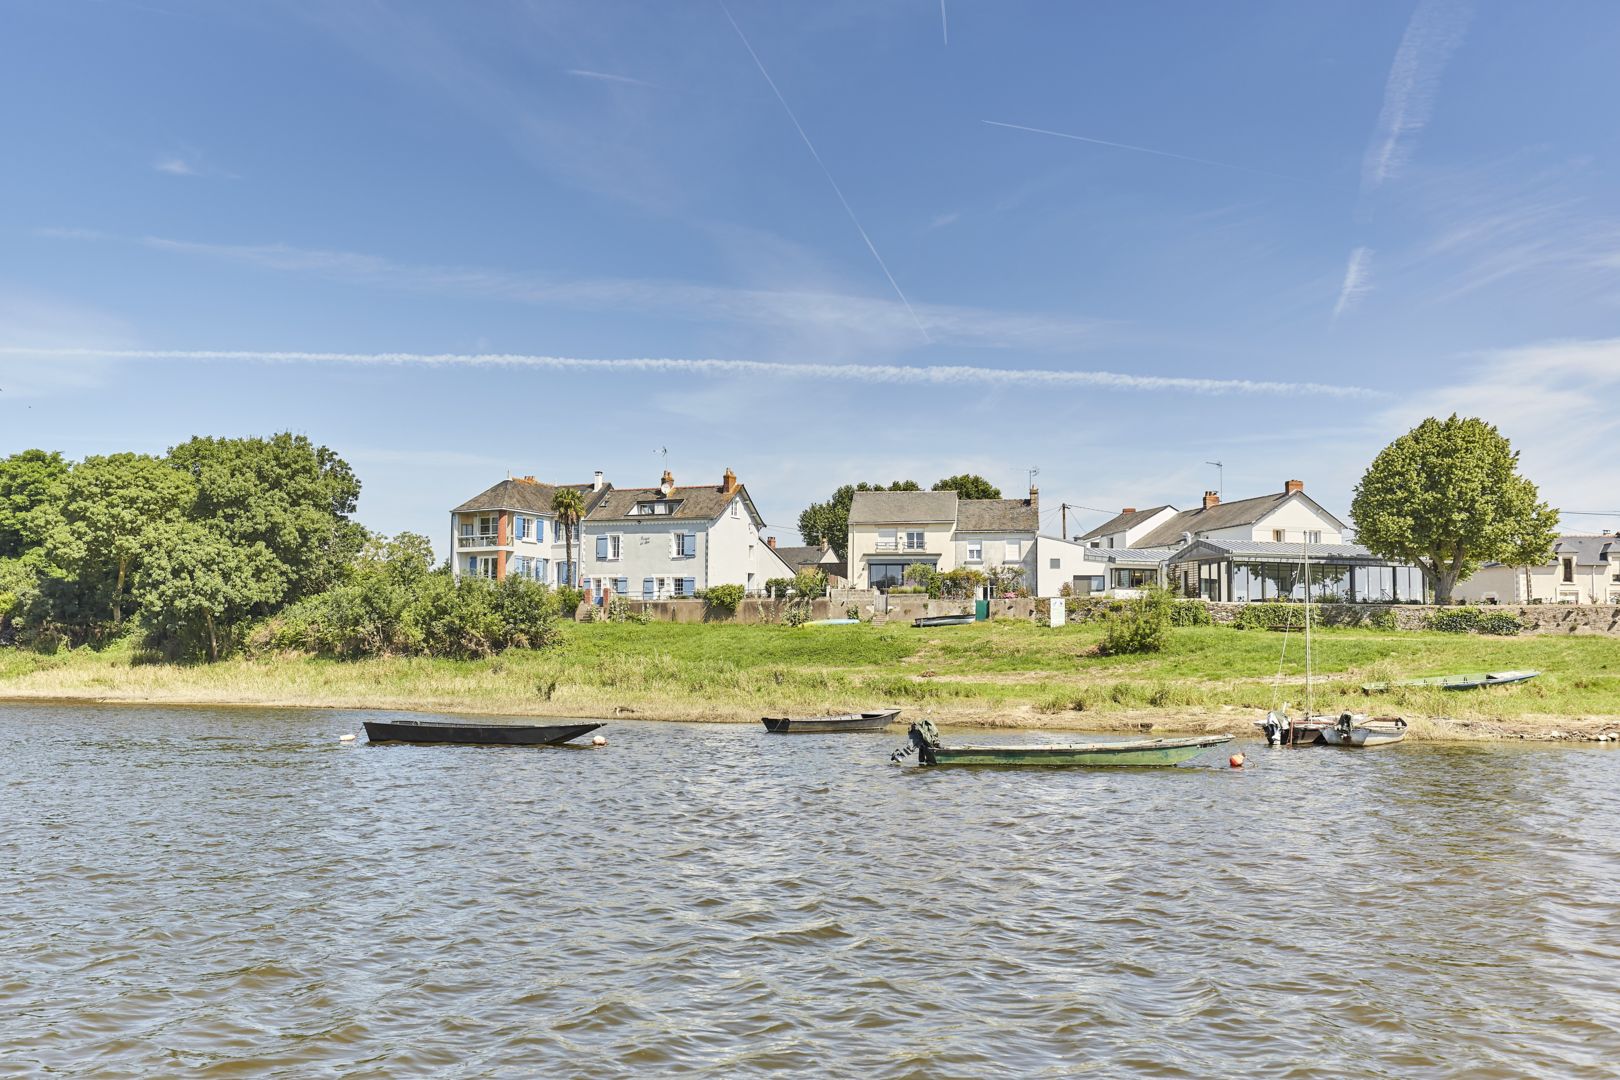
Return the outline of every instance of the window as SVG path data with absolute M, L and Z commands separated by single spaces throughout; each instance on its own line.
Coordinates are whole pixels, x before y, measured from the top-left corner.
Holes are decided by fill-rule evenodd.
M 1309 531 L 1305 533 L 1305 541 L 1310 544 L 1320 544 L 1322 535 L 1320 531 Z
M 1015 563 L 1021 561 L 1022 555 L 1022 545 L 1020 540 L 1016 539 L 1005 540 L 1004 562 L 1011 563 Z
M 459 525 L 460 535 L 465 536 L 472 536 L 474 525 L 472 520 L 462 519 Z
M 493 515 L 480 515 L 478 519 L 478 534 L 481 536 L 492 536 L 496 534 L 497 530 L 497 517 Z
M 609 542 L 610 538 L 607 536 L 598 536 L 596 540 L 595 550 L 597 559 L 605 561 L 609 558 Z
M 1573 557 L 1565 557 L 1562 561 L 1562 581 L 1565 583 L 1573 583 L 1575 579 L 1574 575 L 1575 567 L 1575 561 Z
M 877 534 L 876 551 L 893 551 L 898 550 L 897 530 L 891 529 L 880 529 Z
M 672 513 L 679 503 L 665 500 L 649 500 L 636 503 L 630 512 L 631 516 L 666 516 Z
M 689 533 L 677 533 L 672 536 L 673 545 L 672 558 L 695 558 L 696 552 L 696 535 Z
M 1273 542 L 1282 543 L 1286 541 L 1286 531 L 1282 529 L 1274 529 L 1272 532 L 1272 538 Z
M 1106 540 L 1106 547 L 1112 549 L 1115 545 L 1114 537 L 1110 536 Z M 1092 543 L 1094 547 L 1099 546 L 1095 543 Z
M 924 532 L 920 530 L 908 530 L 905 535 L 905 549 L 909 551 L 923 551 L 925 546 L 924 537 Z
M 611 561 L 616 561 L 622 558 L 622 534 L 613 534 L 606 537 L 608 544 L 608 553 L 607 558 Z
M 1054 557 L 1049 560 L 1049 569 L 1056 570 L 1061 569 L 1061 559 Z
M 688 597 L 693 595 L 695 591 L 695 578 L 673 578 L 674 597 Z
M 973 541 L 968 541 L 966 547 L 966 561 L 970 563 L 978 563 L 982 562 L 982 541 L 975 540 Z
M 737 519 L 740 515 L 740 501 L 736 499 L 733 499 L 729 507 L 730 516 Z

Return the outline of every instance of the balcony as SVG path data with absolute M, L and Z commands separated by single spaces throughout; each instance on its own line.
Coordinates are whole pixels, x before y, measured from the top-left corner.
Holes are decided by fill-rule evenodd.
M 920 554 L 927 551 L 926 544 L 913 544 L 897 541 L 891 541 L 877 540 L 874 546 L 874 551 L 882 553 L 913 553 Z
M 487 534 L 461 535 L 457 537 L 457 548 L 491 548 L 512 546 L 508 544 L 499 544 L 497 534 Z

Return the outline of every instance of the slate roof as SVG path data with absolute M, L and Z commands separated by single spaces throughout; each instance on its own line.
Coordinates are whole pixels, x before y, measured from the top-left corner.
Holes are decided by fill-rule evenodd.
M 894 523 L 953 523 L 957 520 L 958 496 L 955 491 L 909 491 L 885 492 L 855 492 L 851 505 L 848 520 L 850 525 L 870 525 Z
M 1120 514 L 1077 538 L 1082 541 L 1093 539 L 1102 536 L 1124 532 L 1140 524 L 1167 509 L 1174 510 L 1168 503 L 1158 506 Z
M 1567 534 L 1559 536 L 1554 546 L 1555 559 L 1571 554 L 1575 555 L 1577 565 L 1598 565 L 1610 560 L 1620 562 L 1620 537 L 1613 535 Z
M 1029 500 L 1006 499 L 978 500 L 961 499 L 957 504 L 956 531 L 960 533 L 991 532 L 1021 532 L 1036 533 L 1039 529 L 1039 517 L 1038 506 Z
M 545 515 L 552 515 L 551 505 L 554 494 L 561 488 L 571 488 L 584 494 L 587 511 L 594 501 L 611 488 L 606 484 L 601 492 L 594 491 L 591 483 L 557 485 L 510 478 L 500 482 L 454 508 L 451 513 L 506 509 Z
M 1401 565 L 1375 555 L 1359 544 L 1301 544 L 1243 540 L 1201 539 L 1174 552 L 1166 561 L 1172 563 L 1207 558 L 1219 558 L 1224 556 L 1251 557 L 1259 561 L 1278 562 L 1300 561 L 1303 549 L 1313 562 L 1358 562 L 1385 565 Z
M 822 570 L 821 560 L 827 554 L 826 550 L 818 546 L 779 546 L 773 549 L 779 558 L 790 568 L 796 570 L 802 567 L 810 567 Z
M 1280 492 L 1248 499 L 1218 504 L 1213 507 L 1182 511 L 1140 539 L 1137 545 L 1145 547 L 1175 545 L 1180 543 L 1184 533 L 1197 534 L 1256 523 L 1296 494 L 1343 531 L 1345 525 L 1303 493 Z
M 656 487 L 636 489 L 615 488 L 605 494 L 586 515 L 586 520 L 593 523 L 608 521 L 646 522 L 679 521 L 711 521 L 723 514 L 734 498 L 741 498 L 757 525 L 763 522 L 742 484 L 732 492 L 724 494 L 718 486 L 675 486 L 667 497 Z M 668 515 L 644 515 L 631 513 L 638 502 L 667 501 L 679 505 Z
M 1083 560 L 1122 565 L 1157 565 L 1167 561 L 1176 549 L 1169 547 L 1155 547 L 1151 548 L 1083 548 Z

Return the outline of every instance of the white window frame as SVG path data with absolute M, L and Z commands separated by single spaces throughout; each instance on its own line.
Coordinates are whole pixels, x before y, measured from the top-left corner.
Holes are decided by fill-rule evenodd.
M 607 561 L 620 561 L 622 558 L 622 534 L 608 534 L 608 556 Z
M 1272 542 L 1277 543 L 1285 543 L 1287 539 L 1287 534 L 1286 529 L 1272 529 Z
M 971 540 L 966 542 L 966 551 L 965 562 L 970 563 L 982 563 L 983 559 L 982 544 L 982 540 Z
M 924 530 L 906 530 L 903 550 L 916 552 L 926 550 L 926 535 Z
M 1003 564 L 1014 564 L 1021 563 L 1023 555 L 1021 539 L 1005 539 L 1004 546 Z
M 1322 534 L 1320 530 L 1311 530 L 1305 532 L 1305 542 L 1311 544 L 1322 544 Z
M 740 517 L 740 500 L 733 499 L 729 507 L 730 517 L 735 518 Z

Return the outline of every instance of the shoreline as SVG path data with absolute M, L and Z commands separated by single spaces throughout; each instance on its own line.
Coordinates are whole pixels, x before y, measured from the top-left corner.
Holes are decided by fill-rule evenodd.
M 770 710 L 743 706 L 677 706 L 647 709 L 618 705 L 599 707 L 478 708 L 475 704 L 424 703 L 360 697 L 347 700 L 311 700 L 266 696 L 253 698 L 178 694 L 68 694 L 0 687 L 0 706 L 23 705 L 207 708 L 224 709 L 292 709 L 314 711 L 407 712 L 438 716 L 501 716 L 524 719 L 632 720 L 659 723 L 719 723 L 754 726 Z M 944 730 L 1044 730 L 1079 733 L 1153 735 L 1232 734 L 1240 738 L 1260 737 L 1253 723 L 1260 713 L 1233 707 L 1135 710 L 1092 715 L 1086 719 L 1042 712 L 1028 705 L 997 709 L 901 705 L 901 720 L 891 729 L 900 733 L 910 718 L 924 714 Z M 1620 747 L 1620 714 L 1577 718 L 1532 714 L 1484 721 L 1408 714 L 1408 742 L 1441 743 L 1516 742 L 1521 741 L 1606 744 Z

